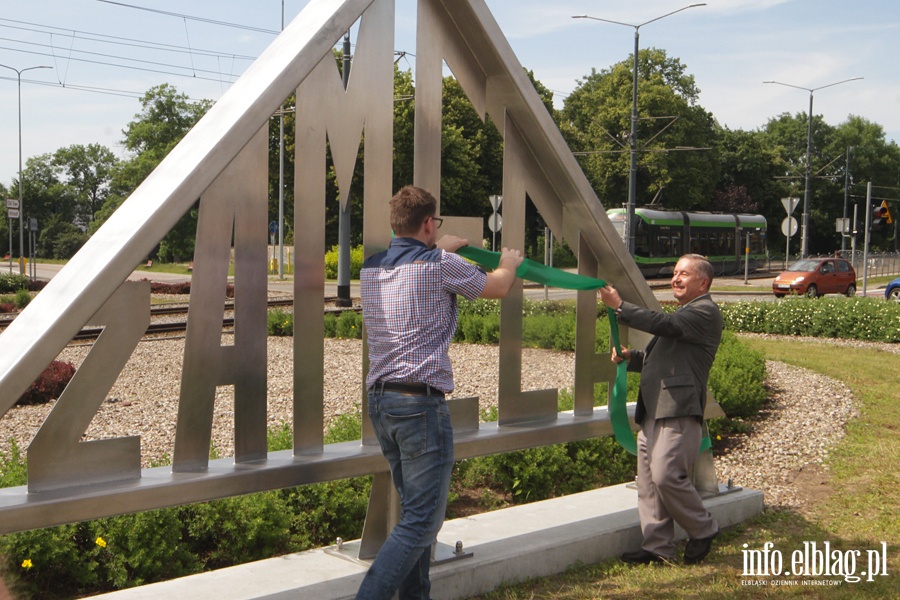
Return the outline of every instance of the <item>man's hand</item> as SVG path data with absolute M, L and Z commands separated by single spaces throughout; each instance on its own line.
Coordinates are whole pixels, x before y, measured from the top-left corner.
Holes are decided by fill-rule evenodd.
M 516 272 L 518 267 L 524 260 L 522 253 L 518 250 L 509 249 L 505 247 L 501 250 L 498 266 L 491 272 L 487 274 L 487 280 L 485 288 L 480 296 L 481 298 L 494 299 L 501 299 L 505 297 L 517 279 Z
M 609 307 L 615 310 L 619 308 L 622 303 L 622 299 L 616 289 L 611 286 L 608 284 L 599 290 L 599 294 L 602 302 Z
M 622 348 L 622 353 L 620 356 L 617 352 L 615 348 L 613 348 L 611 354 L 611 361 L 617 364 L 623 361 L 629 362 L 631 357 L 631 353 L 630 349 L 626 348 Z
M 503 247 L 500 256 L 498 268 L 504 268 L 512 270 L 514 274 L 518 267 L 524 261 L 524 257 L 520 251 Z
M 461 247 L 469 245 L 468 240 L 452 235 L 446 235 L 436 242 L 436 247 L 449 252 L 455 252 Z

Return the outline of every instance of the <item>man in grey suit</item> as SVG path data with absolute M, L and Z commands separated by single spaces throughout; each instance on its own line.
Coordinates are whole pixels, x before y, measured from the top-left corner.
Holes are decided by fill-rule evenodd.
M 674 523 L 681 525 L 690 537 L 684 551 L 684 563 L 696 564 L 706 557 L 719 530 L 718 524 L 703 504 L 690 476 L 700 448 L 708 377 L 722 335 L 723 321 L 720 311 L 709 295 L 714 270 L 705 257 L 693 253 L 680 257 L 676 265 L 671 284 L 674 296 L 680 307 L 670 315 L 623 301 L 614 287 L 606 286 L 599 291 L 601 300 L 615 311 L 620 322 L 628 326 L 655 335 L 643 351 L 623 348 L 621 357 L 613 351 L 613 362 L 628 361 L 628 370 L 641 372 L 640 389 L 634 419 L 641 427 L 637 440 L 638 456 L 638 507 L 643 539 L 641 550 L 622 554 L 622 560 L 631 563 L 651 563 L 675 560 Z

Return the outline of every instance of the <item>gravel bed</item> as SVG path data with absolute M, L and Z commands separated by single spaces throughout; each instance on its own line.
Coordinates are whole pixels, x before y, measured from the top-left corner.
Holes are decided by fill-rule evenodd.
M 773 361 L 767 361 L 767 386 L 770 398 L 758 417 L 752 421 L 750 433 L 733 437 L 729 446 L 715 456 L 717 475 L 720 481 L 732 480 L 735 485 L 763 491 L 766 505 L 796 508 L 802 508 L 809 499 L 797 483 L 798 477 L 805 471 L 817 474 L 827 469 L 824 463 L 831 448 L 844 436 L 846 422 L 859 415 L 850 388 L 837 381 L 808 370 Z
M 135 435 L 141 435 L 142 463 L 145 467 L 171 455 L 174 441 L 184 346 L 184 337 L 158 338 L 142 341 L 137 347 L 85 434 L 84 440 Z M 324 396 L 326 426 L 336 415 L 359 410 L 362 396 L 361 370 L 362 344 L 357 340 L 325 339 L 326 373 Z M 457 397 L 480 396 L 482 407 L 497 403 L 497 347 L 454 344 L 451 348 L 451 357 L 456 373 Z M 293 396 L 292 368 L 293 358 L 292 337 L 268 337 L 268 421 L 270 427 L 292 422 Z M 574 353 L 524 349 L 522 389 L 538 389 L 548 387 L 571 388 L 574 380 Z M 8 452 L 11 438 L 24 450 L 55 403 L 39 405 L 13 407 L 0 421 L 0 452 Z M 218 456 L 233 456 L 233 392 L 230 386 L 218 387 L 214 412 L 213 445 Z M 90 343 L 69 345 L 57 358 L 79 366 L 90 349 Z M 227 344 L 231 334 L 224 334 L 223 339 Z
M 851 391 L 839 382 L 806 370 L 771 361 L 767 363 L 767 384 L 771 398 L 760 418 L 753 421 L 751 433 L 734 437 L 728 447 L 715 457 L 719 481 L 731 480 L 737 485 L 764 491 L 767 506 L 801 506 L 804 500 L 795 484 L 799 475 L 810 468 L 823 469 L 829 451 L 842 436 L 847 422 L 858 414 Z M 172 454 L 184 344 L 184 338 L 146 340 L 140 343 L 84 436 L 84 440 L 133 435 L 142 437 L 142 462 L 145 467 Z M 327 422 L 338 414 L 359 410 L 361 395 L 361 341 L 326 339 L 325 413 Z M 496 404 L 498 348 L 494 346 L 455 344 L 450 348 L 457 386 L 455 396 L 480 396 L 482 408 Z M 292 338 L 268 337 L 268 418 L 270 427 L 292 422 Z M 574 353 L 523 349 L 522 389 L 572 388 L 574 379 Z M 0 421 L 0 452 L 8 452 L 12 438 L 24 449 L 53 406 L 49 405 L 14 407 Z M 230 386 L 218 389 L 215 407 L 213 443 L 219 456 L 233 455 L 233 396 Z M 89 350 L 90 344 L 71 344 L 58 357 L 79 365 Z M 900 354 L 900 345 L 834 340 L 839 344 L 880 348 Z

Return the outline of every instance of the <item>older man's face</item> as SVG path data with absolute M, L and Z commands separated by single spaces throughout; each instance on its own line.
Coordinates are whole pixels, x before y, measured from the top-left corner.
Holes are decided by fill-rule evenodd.
M 694 299 L 707 293 L 709 286 L 709 279 L 701 275 L 699 271 L 690 259 L 681 258 L 676 265 L 671 282 L 674 298 L 681 305 L 686 304 Z

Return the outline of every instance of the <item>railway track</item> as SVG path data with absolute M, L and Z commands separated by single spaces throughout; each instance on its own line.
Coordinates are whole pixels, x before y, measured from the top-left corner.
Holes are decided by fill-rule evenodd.
M 173 333 L 184 333 L 188 325 L 186 320 L 158 322 L 151 322 L 145 333 L 145 337 L 157 337 L 162 334 Z M 171 303 L 171 305 L 158 305 L 151 307 L 151 320 L 156 317 L 168 317 L 188 314 L 189 307 L 187 303 Z M 72 339 L 78 341 L 95 339 L 103 332 L 103 327 L 84 327 Z M 324 313 L 342 312 L 348 310 L 358 310 L 358 307 L 341 308 L 327 305 L 335 301 L 337 297 L 324 297 L 325 306 Z M 267 305 L 268 309 L 293 305 L 293 298 L 277 298 L 268 300 Z M 0 332 L 4 329 L 14 320 L 15 316 L 8 314 L 0 317 Z M 234 317 L 223 317 L 223 329 L 231 329 L 234 325 Z M 230 312 L 234 310 L 234 302 L 227 302 L 224 307 L 224 312 Z

